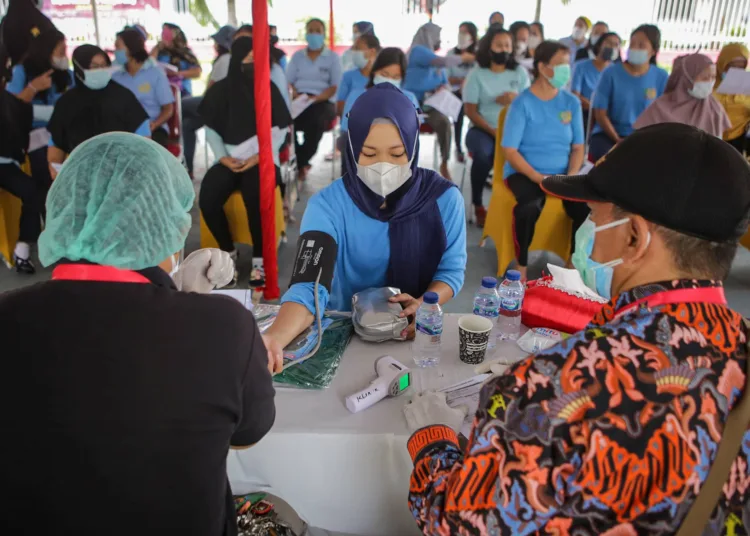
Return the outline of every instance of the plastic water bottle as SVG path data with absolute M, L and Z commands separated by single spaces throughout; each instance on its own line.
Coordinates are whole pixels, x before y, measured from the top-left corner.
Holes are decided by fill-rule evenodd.
M 415 363 L 418 367 L 428 367 L 438 365 L 441 355 L 441 342 L 443 330 L 443 312 L 438 302 L 438 295 L 433 292 L 426 292 L 423 298 L 423 302 L 416 314 L 416 332 L 413 347 L 413 355 Z
M 493 277 L 483 277 L 481 286 L 477 291 L 474 298 L 474 303 L 473 314 L 480 316 L 485 317 L 491 320 L 493 324 L 493 329 L 490 335 L 488 346 L 488 350 L 493 350 L 496 346 L 496 340 L 499 334 L 497 325 L 500 309 L 500 297 L 497 288 L 497 280 Z
M 498 290 L 500 298 L 500 313 L 498 321 L 498 325 L 499 337 L 503 340 L 515 340 L 520 336 L 522 306 L 525 290 L 524 286 L 520 280 L 521 276 L 519 271 L 513 270 L 508 270 L 503 281 Z

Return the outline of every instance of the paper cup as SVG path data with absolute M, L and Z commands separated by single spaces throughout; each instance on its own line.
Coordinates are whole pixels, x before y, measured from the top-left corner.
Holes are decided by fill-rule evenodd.
M 465 363 L 475 365 L 483 362 L 487 350 L 489 339 L 493 326 L 493 322 L 487 318 L 474 315 L 461 316 L 458 323 L 459 329 L 459 356 L 461 361 Z

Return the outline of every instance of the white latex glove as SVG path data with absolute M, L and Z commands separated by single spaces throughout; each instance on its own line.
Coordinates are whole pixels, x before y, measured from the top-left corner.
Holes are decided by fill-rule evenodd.
M 459 408 L 452 408 L 447 405 L 445 393 L 441 393 L 433 391 L 428 391 L 419 394 L 414 397 L 412 401 L 405 406 L 403 411 L 409 428 L 412 433 L 427 426 L 434 425 L 446 425 L 458 433 L 466 416 L 468 411 L 464 405 Z
M 178 289 L 185 292 L 208 293 L 217 288 L 224 287 L 232 281 L 235 268 L 234 262 L 228 253 L 220 250 L 211 248 L 198 250 L 189 255 L 182 263 L 174 277 L 174 281 Z

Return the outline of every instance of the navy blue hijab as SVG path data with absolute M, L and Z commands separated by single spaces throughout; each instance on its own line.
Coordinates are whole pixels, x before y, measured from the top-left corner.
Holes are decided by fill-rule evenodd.
M 435 172 L 418 167 L 419 147 L 419 120 L 413 104 L 399 89 L 387 82 L 370 88 L 356 100 L 350 112 L 348 130 L 351 146 L 347 145 L 343 160 L 343 179 L 346 190 L 357 207 L 370 218 L 389 223 L 390 259 L 386 279 L 387 285 L 397 287 L 403 292 L 418 298 L 424 294 L 434 277 L 447 245 L 445 228 L 436 200 L 451 187 L 456 186 Z M 373 192 L 358 178 L 356 164 L 360 153 L 374 119 L 389 119 L 398 129 L 411 163 L 412 176 L 403 186 L 385 198 Z M 384 200 L 387 205 L 381 210 Z

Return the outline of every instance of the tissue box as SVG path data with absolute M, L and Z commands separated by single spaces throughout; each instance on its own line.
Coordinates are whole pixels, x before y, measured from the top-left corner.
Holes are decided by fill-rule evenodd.
M 530 328 L 542 327 L 553 329 L 570 334 L 580 331 L 590 322 L 594 315 L 602 309 L 603 303 L 580 293 L 557 286 L 553 282 L 553 277 L 550 276 L 528 282 L 522 308 L 522 323 Z

